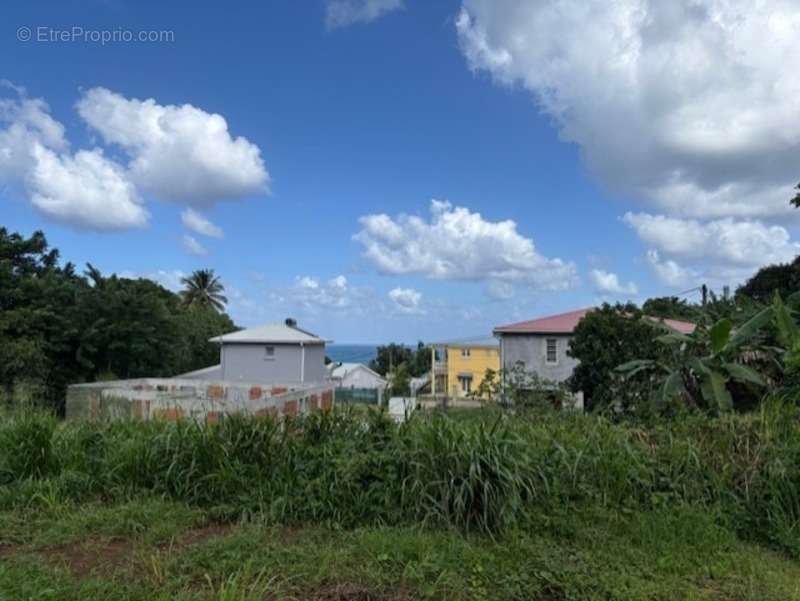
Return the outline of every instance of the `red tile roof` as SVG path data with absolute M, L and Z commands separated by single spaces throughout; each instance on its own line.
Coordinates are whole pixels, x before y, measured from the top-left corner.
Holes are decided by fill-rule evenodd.
M 594 308 L 590 307 L 573 311 L 521 322 L 499 326 L 494 329 L 494 333 L 538 333 L 571 334 L 584 316 Z M 689 334 L 695 330 L 695 324 L 679 320 L 650 317 L 651 321 L 658 322 L 663 321 L 667 326 L 680 333 Z

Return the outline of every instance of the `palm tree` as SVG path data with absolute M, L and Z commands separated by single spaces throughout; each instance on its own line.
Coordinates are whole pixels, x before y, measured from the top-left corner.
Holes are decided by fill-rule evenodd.
M 218 277 L 214 275 L 214 270 L 205 269 L 194 271 L 190 276 L 182 278 L 181 282 L 185 287 L 181 294 L 184 306 L 206 308 L 210 307 L 219 312 L 223 312 L 227 299 L 223 294 L 224 288 Z
M 101 271 L 90 263 L 88 262 L 86 263 L 87 269 L 83 272 L 89 279 L 94 287 L 98 289 L 103 287 L 105 279 L 102 275 Z

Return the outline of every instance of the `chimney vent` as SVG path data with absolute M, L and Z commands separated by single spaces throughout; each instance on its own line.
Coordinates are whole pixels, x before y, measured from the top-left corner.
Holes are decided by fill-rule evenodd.
M 293 328 L 297 326 L 297 321 L 293 318 L 286 318 L 285 321 L 285 325 Z

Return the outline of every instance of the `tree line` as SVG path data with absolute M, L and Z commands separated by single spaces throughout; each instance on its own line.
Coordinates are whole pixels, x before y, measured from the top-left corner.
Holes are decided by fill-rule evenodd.
M 219 359 L 219 350 L 207 339 L 237 329 L 224 310 L 226 300 L 221 282 L 211 270 L 199 270 L 183 280 L 184 290 L 177 294 L 148 279 L 133 279 L 103 274 L 89 263 L 81 274 L 72 262 L 61 264 L 59 250 L 50 247 L 43 232 L 37 231 L 28 238 L 0 227 L 0 401 L 29 400 L 62 411 L 66 388 L 69 384 L 123 378 L 171 376 L 215 364 Z
M 587 408 L 629 414 L 668 413 L 687 408 L 715 413 L 754 409 L 768 393 L 797 398 L 800 393 L 800 327 L 797 320 L 800 307 L 800 260 L 800 256 L 789 263 L 765 266 L 737 289 L 735 294 L 718 296 L 711 292 L 703 303 L 692 303 L 677 297 L 662 297 L 647 300 L 641 307 L 631 304 L 604 305 L 586 316 L 577 326 L 568 353 L 580 361 L 567 385 L 573 390 L 584 392 Z M 658 318 L 688 321 L 696 325 L 693 334 L 683 334 L 668 327 Z

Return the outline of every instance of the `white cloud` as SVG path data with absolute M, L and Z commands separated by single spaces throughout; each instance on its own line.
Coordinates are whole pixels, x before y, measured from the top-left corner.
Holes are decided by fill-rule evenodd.
M 149 216 L 124 169 L 112 160 L 107 158 L 99 148 L 70 152 L 62 124 L 52 118 L 44 101 L 21 96 L 14 99 L 0 99 L 0 183 L 21 191 L 39 212 L 54 220 L 81 228 L 108 230 L 145 226 Z M 17 94 L 25 91 L 15 88 Z
M 312 276 L 302 276 L 297 278 L 292 286 L 284 289 L 274 290 L 271 295 L 273 300 L 307 312 L 316 314 L 322 311 L 333 311 L 360 314 L 368 309 L 366 302 L 370 295 L 370 291 L 360 287 L 352 286 L 344 275 L 340 275 L 333 278 L 325 280 Z
M 784 227 L 764 224 L 758 221 L 739 221 L 729 218 L 705 222 L 672 218 L 660 215 L 626 213 L 623 220 L 634 229 L 641 240 L 658 256 L 648 259 L 651 265 L 661 265 L 656 271 L 666 283 L 685 280 L 679 273 L 683 270 L 677 262 L 694 264 L 689 271 L 705 273 L 704 277 L 722 281 L 727 284 L 736 283 L 748 277 L 760 266 L 790 261 L 800 253 L 800 244 L 791 240 L 789 233 Z M 667 257 L 667 262 L 660 260 L 661 255 Z
M 218 226 L 214 224 L 204 216 L 190 207 L 181 213 L 182 223 L 189 229 L 194 232 L 208 237 L 217 238 L 223 238 L 224 234 L 222 229 Z
M 39 212 L 54 220 L 80 228 L 103 230 L 125 229 L 146 226 L 150 216 L 142 201 L 142 195 L 199 206 L 208 206 L 218 201 L 268 192 L 269 177 L 257 147 L 242 137 L 231 138 L 224 117 L 205 112 L 190 105 L 160 106 L 153 100 L 130 100 L 103 88 L 94 88 L 83 94 L 77 106 L 80 116 L 101 134 L 106 143 L 120 145 L 131 160 L 124 166 L 105 154 L 101 148 L 70 150 L 63 125 L 51 116 L 49 107 L 43 100 L 28 98 L 22 88 L 0 80 L 0 87 L 11 89 L 16 97 L 0 99 L 0 183 L 24 195 Z M 220 238 L 223 231 L 199 214 L 190 210 L 183 214 L 184 222 L 193 232 Z
M 699 285 L 701 276 L 696 271 L 678 264 L 676 261 L 662 258 L 658 251 L 654 249 L 647 250 L 646 258 L 649 264 L 659 281 L 668 286 L 675 288 L 684 288 L 688 286 L 695 286 Z
M 403 0 L 326 0 L 326 25 L 329 29 L 333 29 L 359 23 L 368 23 L 392 11 L 403 8 Z
M 796 157 L 800 154 L 800 125 L 796 105 L 800 90 L 800 43 L 800 5 L 794 0 L 753 1 L 749 0 L 616 0 L 564 0 L 557 2 L 542 0 L 465 0 L 456 24 L 462 50 L 471 68 L 488 71 L 499 83 L 522 86 L 534 95 L 541 109 L 555 120 L 563 139 L 578 144 L 591 171 L 608 187 L 637 199 L 643 199 L 671 215 L 710 219 L 729 217 L 774 217 L 792 213 L 788 200 L 798 176 Z
M 617 274 L 598 269 L 593 269 L 590 273 L 590 278 L 598 292 L 602 294 L 619 295 L 630 295 L 634 296 L 638 294 L 638 289 L 635 283 L 630 282 L 626 285 L 621 284 Z
M 133 185 L 127 178 L 123 169 L 113 161 L 106 158 L 100 149 L 90 151 L 82 150 L 72 155 L 66 153 L 58 154 L 36 143 L 33 149 L 34 164 L 25 181 L 32 205 L 42 213 L 58 221 L 76 226 L 99 230 L 127 229 L 147 225 L 149 213 L 144 209 Z
M 128 168 L 132 179 L 142 191 L 159 199 L 203 207 L 222 200 L 239 198 L 268 192 L 269 177 L 257 146 L 242 137 L 233 138 L 229 133 L 227 122 L 221 115 L 208 113 L 191 105 L 160 105 L 153 99 L 142 100 L 126 98 L 105 88 L 98 87 L 86 91 L 77 104 L 78 113 L 91 127 L 100 133 L 106 143 L 120 145 L 130 158 Z
M 448 202 L 433 200 L 431 204 L 431 221 L 415 216 L 401 215 L 394 219 L 386 214 L 367 215 L 358 219 L 362 229 L 353 238 L 365 247 L 364 256 L 382 273 L 395 275 L 404 274 L 419 274 L 432 279 L 526 283 L 538 288 L 549 289 L 566 289 L 576 282 L 576 269 L 573 263 L 544 257 L 536 249 L 532 240 L 519 234 L 515 223 L 511 220 L 492 222 L 464 207 L 455 207 Z
M 398 288 L 391 289 L 388 296 L 394 304 L 394 308 L 400 313 L 409 315 L 414 314 L 423 314 L 424 312 L 421 307 L 422 294 L 414 289 L 408 288 Z
M 495 300 L 507 300 L 513 298 L 515 292 L 513 284 L 502 281 L 492 280 L 487 283 L 485 290 L 487 296 Z
M 789 232 L 783 227 L 775 225 L 770 226 L 758 221 L 739 221 L 729 218 L 705 222 L 677 219 L 658 215 L 627 213 L 623 218 L 644 242 L 662 252 L 677 257 L 691 259 L 712 259 L 737 265 L 756 267 L 764 264 L 790 261 L 800 252 L 800 244 L 792 241 Z
M 119 277 L 130 279 L 148 279 L 157 283 L 165 288 L 174 292 L 178 292 L 184 288 L 182 280 L 187 274 L 180 270 L 159 270 L 154 272 L 144 273 L 144 274 L 131 271 L 122 271 L 118 273 Z
M 192 236 L 187 234 L 182 237 L 184 249 L 189 253 L 198 256 L 204 256 L 208 254 L 208 250 Z

